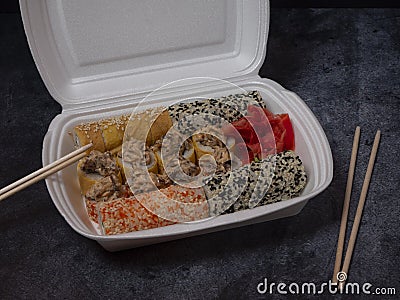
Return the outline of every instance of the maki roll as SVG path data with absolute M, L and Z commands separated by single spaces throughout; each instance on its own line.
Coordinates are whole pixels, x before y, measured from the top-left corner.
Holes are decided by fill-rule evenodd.
M 162 218 L 174 222 L 189 222 L 203 219 L 209 216 L 209 209 L 203 188 L 190 188 L 178 185 L 172 185 L 164 189 L 136 195 L 136 197 L 143 206 L 153 213 Z
M 158 169 L 157 160 L 155 154 L 152 149 L 143 142 L 135 139 L 131 139 L 125 143 L 123 150 L 125 154 L 124 155 L 122 162 L 130 164 L 132 167 L 136 167 L 145 166 L 147 171 L 153 173 L 157 173 Z
M 180 173 L 189 177 L 195 176 L 199 174 L 200 170 L 196 164 L 196 158 L 194 146 L 191 138 L 186 138 L 179 132 L 172 128 L 163 139 L 158 140 L 151 148 L 155 153 L 158 162 L 159 172 L 161 174 L 167 174 Z M 165 168 L 168 168 L 166 173 Z
M 304 167 L 299 157 L 292 151 L 285 151 L 268 157 L 261 161 L 257 162 L 253 161 L 250 165 L 250 169 L 247 186 L 243 193 L 225 213 L 229 213 L 272 203 L 297 197 L 305 187 L 307 179 Z
M 257 206 L 259 206 L 279 201 L 286 200 L 299 196 L 306 186 L 307 181 L 307 177 L 304 166 L 299 156 L 293 151 L 284 151 L 273 156 L 275 160 L 274 165 L 274 171 L 269 188 L 264 196 Z
M 93 149 L 103 152 L 111 150 L 121 145 L 123 140 L 125 129 L 129 119 L 129 116 L 125 115 L 89 122 L 83 123 L 78 125 L 73 128 L 72 134 L 74 141 L 76 147 L 81 147 L 90 143 L 94 144 L 93 145 Z
M 214 155 L 215 151 L 221 148 L 226 148 L 225 144 L 227 139 L 216 127 L 212 126 L 206 126 L 193 135 L 192 138 L 197 158 L 199 158 L 206 154 Z M 230 150 L 234 147 L 234 139 L 230 139 L 230 143 L 229 144 Z
M 122 179 L 120 169 L 112 155 L 108 152 L 102 153 L 96 150 L 92 150 L 89 155 L 79 161 L 77 167 L 78 178 L 81 190 L 84 195 L 96 184 L 100 185 L 98 184 L 106 179 L 117 183 L 121 183 Z
M 248 105 L 256 105 L 264 108 L 265 104 L 258 91 L 252 91 L 250 92 L 235 94 L 224 97 L 205 99 L 207 100 L 198 100 L 191 102 L 182 102 L 168 107 L 169 113 L 174 122 L 178 122 L 186 117 L 186 116 L 191 115 L 212 114 L 228 122 L 232 122 L 237 120 L 247 113 L 247 109 Z M 214 121 L 211 125 L 218 125 Z
M 225 173 L 216 174 L 210 177 L 204 179 L 205 184 L 203 186 L 208 203 L 210 212 L 210 216 L 217 216 L 229 209 L 235 203 L 239 201 L 246 201 L 242 199 L 248 184 L 249 172 L 249 166 L 245 166 Z
M 151 151 L 144 141 L 131 138 L 129 140 L 124 142 L 123 149 L 123 162 L 126 179 L 134 195 L 135 194 L 152 191 L 157 188 L 153 182 L 151 174 L 155 174 L 151 171 L 158 171 L 157 159 L 153 151 Z
M 98 217 L 101 230 L 104 235 L 112 235 L 126 233 L 134 231 L 145 230 L 173 224 L 173 222 L 163 219 L 154 214 L 147 209 L 134 197 L 120 198 L 110 201 L 97 203 L 96 209 L 98 212 Z
M 164 107 L 159 107 L 155 108 L 147 109 L 147 110 L 132 114 L 129 120 L 129 122 L 126 128 L 125 137 L 127 139 L 133 139 L 143 141 L 149 146 L 153 145 L 156 141 L 166 134 L 172 125 L 172 120 Z
M 96 206 L 98 202 L 106 202 L 129 194 L 129 189 L 124 185 L 120 170 L 113 156 L 108 152 L 102 153 L 94 149 L 88 156 L 79 161 L 77 168 L 79 182 L 89 217 L 93 222 L 98 222 L 98 216 Z

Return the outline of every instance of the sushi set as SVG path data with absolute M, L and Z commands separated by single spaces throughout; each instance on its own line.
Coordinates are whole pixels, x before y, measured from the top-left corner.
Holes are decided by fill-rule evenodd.
M 48 165 L 80 147 L 92 144 L 81 160 L 45 179 L 48 191 L 58 211 L 76 232 L 99 243 L 110 252 L 208 233 L 289 216 L 299 213 L 309 200 L 324 190 L 332 180 L 333 164 L 330 148 L 324 132 L 310 108 L 296 95 L 275 82 L 257 75 L 265 59 L 269 22 L 269 2 L 264 0 L 239 1 L 202 1 L 168 0 L 152 5 L 150 1 L 126 1 L 111 5 L 109 1 L 70 1 L 20 0 L 20 6 L 26 36 L 38 70 L 50 94 L 62 107 L 62 113 L 53 118 L 43 142 L 43 165 Z
M 293 129 L 288 114 L 275 115 L 268 111 L 260 95 L 256 90 L 249 93 L 172 105 L 167 108 L 148 109 L 138 114 L 133 113 L 131 117 L 124 116 L 82 124 L 75 127 L 73 133 L 75 142 L 78 147 L 92 143 L 94 149 L 77 164 L 77 172 L 81 189 L 90 219 L 99 224 L 103 234 L 127 233 L 131 231 L 150 229 L 182 222 L 196 221 L 221 214 L 230 213 L 293 198 L 299 195 L 306 185 L 306 174 L 301 159 L 294 153 L 295 143 Z M 170 178 L 180 169 L 190 181 L 202 173 L 199 184 L 196 188 L 184 186 L 190 182 L 184 181 L 183 186 Z M 207 156 L 215 163 L 215 170 L 211 171 L 207 166 L 201 170 L 201 166 Z M 215 121 L 211 123 L 210 116 L 219 116 Z M 229 123 L 222 127 L 217 121 Z M 238 109 L 244 110 L 241 114 Z

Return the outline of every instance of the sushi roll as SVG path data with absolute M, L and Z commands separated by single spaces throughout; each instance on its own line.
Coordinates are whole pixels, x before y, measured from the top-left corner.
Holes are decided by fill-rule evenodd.
M 86 145 L 92 143 L 93 145 L 92 149 L 102 152 L 106 152 L 106 147 L 102 136 L 100 127 L 98 122 L 90 122 L 81 124 L 73 128 L 72 134 L 74 142 L 76 149 Z M 86 151 L 89 155 L 90 150 Z
M 264 108 L 265 104 L 258 91 L 253 91 L 251 92 L 235 94 L 224 97 L 205 99 L 207 100 L 198 100 L 191 102 L 182 102 L 168 107 L 169 114 L 174 122 L 178 122 L 186 117 L 186 116 L 191 115 L 212 114 L 228 122 L 232 122 L 237 120 L 247 114 L 247 109 L 248 105 L 256 105 Z M 211 125 L 219 125 L 214 122 Z
M 198 159 L 204 155 L 207 154 L 213 155 L 217 149 L 226 147 L 225 144 L 227 139 L 221 132 L 217 127 L 211 126 L 206 126 L 193 135 L 192 138 L 196 154 Z M 228 145 L 232 148 L 234 144 L 234 141 Z
M 106 150 L 109 151 L 116 148 L 121 145 L 124 137 L 125 130 L 129 117 L 123 114 L 122 116 L 101 120 L 98 122 L 100 127 L 101 132 L 105 147 Z
M 167 174 L 178 173 L 185 174 L 190 177 L 196 176 L 200 171 L 196 163 L 196 158 L 194 146 L 191 138 L 186 138 L 179 132 L 172 128 L 162 140 L 159 140 L 150 148 L 155 152 L 158 163 L 160 174 Z M 169 168 L 166 171 L 165 168 Z
M 93 145 L 93 149 L 102 152 L 108 151 L 113 149 L 117 147 L 122 144 L 123 139 L 126 126 L 130 116 L 124 115 L 120 116 L 104 119 L 98 121 L 94 121 L 83 123 L 78 125 L 73 128 L 72 134 L 74 141 L 76 147 L 81 147 L 90 143 L 94 144 Z
M 153 145 L 156 141 L 166 134 L 172 125 L 172 120 L 164 107 L 158 107 L 145 110 L 137 113 L 133 113 L 130 118 L 125 132 L 125 138 L 129 140 L 130 139 L 140 140 L 145 142 L 147 146 Z
M 138 201 L 135 197 L 131 196 L 132 197 L 123 197 L 106 202 L 100 202 L 95 205 L 96 212 L 102 233 L 105 235 L 112 235 L 150 229 L 172 225 L 177 223 L 158 216 L 149 210 Z
M 99 222 L 98 207 L 98 203 L 107 203 L 119 198 L 124 197 L 128 197 L 132 196 L 130 189 L 126 185 L 113 182 L 109 180 L 110 178 L 106 177 L 100 182 L 98 187 L 94 186 L 83 197 L 85 202 L 86 208 L 89 218 L 93 221 L 97 223 Z
M 287 200 L 298 196 L 305 187 L 307 179 L 304 167 L 299 157 L 292 151 L 286 151 L 278 154 L 272 155 L 261 161 L 251 163 L 249 173 L 248 180 L 246 188 L 241 195 L 230 208 L 224 212 L 229 213 L 260 206 L 284 200 Z
M 190 222 L 200 220 L 209 217 L 209 209 L 203 188 L 189 188 L 178 185 L 172 185 L 167 188 L 152 192 L 135 195 L 139 202 L 147 209 L 161 218 L 174 222 Z
M 215 174 L 216 175 L 204 179 L 204 186 L 203 186 L 208 203 L 210 212 L 210 216 L 218 216 L 230 208 L 237 202 L 247 201 L 244 198 L 244 194 L 248 185 L 250 171 L 248 166 L 245 166 L 238 169 L 225 173 Z
M 234 110 L 241 113 L 236 115 L 236 119 L 231 121 L 234 121 L 240 118 L 245 115 L 247 115 L 248 111 L 247 110 L 249 105 L 253 105 L 258 106 L 262 108 L 266 108 L 265 102 L 263 100 L 259 92 L 257 91 L 251 91 L 251 92 L 239 94 L 231 95 L 224 97 L 220 98 L 220 101 L 224 102 L 228 106 L 230 110 Z
M 103 234 L 108 235 L 112 235 L 125 233 L 133 231 L 150 229 L 158 227 L 158 217 L 150 212 L 145 208 L 133 197 L 129 198 L 119 198 L 112 201 L 98 203 L 96 207 L 98 214 L 99 223 Z
M 78 162 L 77 169 L 78 178 L 82 194 L 86 194 L 95 184 L 99 184 L 104 178 L 108 178 L 116 183 L 121 183 L 122 181 L 120 170 L 115 160 L 112 155 L 108 152 L 102 153 L 96 150 L 92 150 L 89 155 L 85 157 Z
M 157 159 L 155 153 L 148 147 L 144 141 L 131 138 L 123 143 L 123 153 L 122 162 L 126 181 L 128 183 L 134 194 L 151 191 L 157 188 L 152 179 L 152 174 L 158 174 L 158 168 Z
M 120 149 L 115 155 L 115 159 L 118 166 L 121 172 L 121 175 L 124 182 L 126 181 L 126 178 L 123 164 L 122 157 L 122 149 Z
M 199 132 L 194 134 L 192 138 L 199 166 L 202 164 L 210 166 L 215 164 L 215 168 L 217 173 L 226 172 L 232 169 L 232 165 L 238 165 L 234 163 L 238 161 L 234 153 L 235 139 L 231 138 L 227 138 L 223 133 L 213 126 L 207 126 Z
M 158 168 L 156 156 L 152 149 L 149 147 L 142 141 L 134 139 L 131 139 L 124 144 L 123 149 L 123 155 L 122 162 L 128 164 L 133 167 L 138 167 L 143 166 L 149 172 L 154 173 L 158 173 Z
M 260 202 L 256 205 L 259 206 L 279 201 L 286 200 L 299 196 L 305 187 L 307 182 L 307 177 L 304 166 L 299 156 L 293 151 L 286 151 L 275 155 L 274 171 L 270 186 Z

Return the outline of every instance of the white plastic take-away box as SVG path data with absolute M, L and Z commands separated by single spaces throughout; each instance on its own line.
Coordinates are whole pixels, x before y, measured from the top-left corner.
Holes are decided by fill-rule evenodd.
M 332 180 L 333 164 L 330 148 L 326 136 L 312 112 L 298 96 L 270 80 L 259 78 L 258 72 L 265 58 L 269 21 L 269 2 L 264 0 L 122 0 L 118 1 L 98 0 L 19 0 L 26 34 L 36 65 L 47 88 L 56 101 L 62 105 L 63 111 L 51 123 L 43 143 L 43 164 L 46 165 L 74 150 L 73 140 L 68 134 L 76 124 L 131 112 L 138 104 L 142 108 L 165 105 L 182 98 L 221 96 L 236 92 L 234 85 L 249 91 L 259 90 L 269 109 L 274 113 L 289 112 L 294 128 L 296 139 L 296 153 L 302 158 L 308 177 L 308 184 L 300 196 L 290 200 L 212 218 L 202 222 L 179 224 L 153 229 L 112 236 L 103 236 L 88 218 L 81 196 L 76 174 L 76 166 L 71 166 L 48 178 L 46 182 L 51 197 L 58 210 L 73 229 L 84 236 L 97 241 L 108 250 L 113 251 L 176 239 L 270 220 L 297 214 L 310 199 L 325 189 Z M 144 102 L 147 94 L 174 80 L 178 82 L 160 90 Z M 196 80 L 181 80 L 196 76 Z

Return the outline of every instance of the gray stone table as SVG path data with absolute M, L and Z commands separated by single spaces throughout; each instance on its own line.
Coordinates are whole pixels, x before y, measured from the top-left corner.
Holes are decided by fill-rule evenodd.
M 335 168 L 333 182 L 324 192 L 310 201 L 300 214 L 292 217 L 201 236 L 114 253 L 103 250 L 98 244 L 75 233 L 58 213 L 47 192 L 44 182 L 38 183 L 0 203 L 0 299 L 15 298 L 112 298 L 153 299 L 157 297 L 175 299 L 209 298 L 244 299 L 271 296 L 257 294 L 257 285 L 267 277 L 268 282 L 282 283 L 325 282 L 331 278 L 353 134 L 356 125 L 363 127 L 355 183 L 354 200 L 358 198 L 374 135 L 379 127 L 382 131 L 382 138 L 349 275 L 352 282 L 369 282 L 375 287 L 395 287 L 400 294 L 399 200 L 400 88 L 400 9 L 272 9 L 267 58 L 260 72 L 261 76 L 275 80 L 300 95 L 315 114 L 325 131 L 332 149 Z M 25 37 L 20 16 L 16 14 L 1 14 L 0 22 L 0 188 L 41 166 L 42 141 L 51 120 L 61 111 L 61 107 L 53 100 L 42 82 L 31 56 Z M 353 201 L 350 210 L 350 226 L 353 220 L 357 201 Z M 275 292 L 272 297 L 278 299 L 285 297 Z M 325 292 L 321 297 L 329 297 Z

